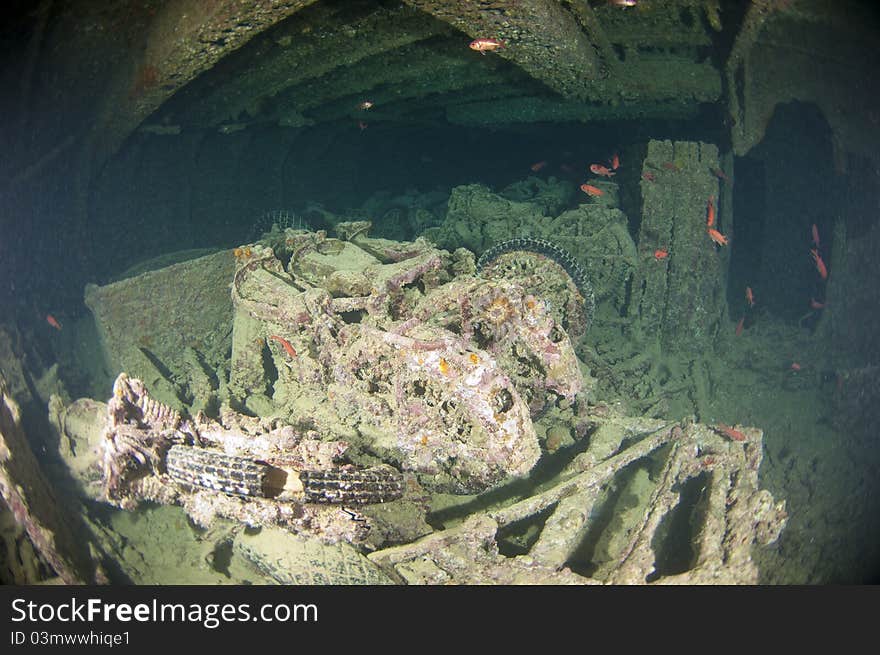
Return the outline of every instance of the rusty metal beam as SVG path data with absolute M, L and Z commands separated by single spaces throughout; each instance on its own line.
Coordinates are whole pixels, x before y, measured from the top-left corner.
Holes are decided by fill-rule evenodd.
M 604 73 L 595 46 L 582 28 L 577 18 L 555 0 L 531 0 L 520 2 L 476 2 L 472 0 L 447 1 L 439 0 L 403 0 L 408 4 L 428 13 L 460 30 L 472 38 L 495 38 L 505 42 L 506 47 L 492 53 L 512 61 L 532 76 L 567 98 L 580 98 L 587 96 L 590 81 L 601 77 Z
M 259 0 L 243 3 L 238 0 L 218 0 L 209 4 L 198 0 L 177 0 L 164 4 L 151 19 L 141 55 L 133 62 L 121 62 L 116 67 L 114 79 L 108 86 L 88 143 L 90 164 L 98 166 L 116 151 L 132 131 L 150 114 L 177 91 L 258 34 L 299 10 L 311 4 L 316 0 Z

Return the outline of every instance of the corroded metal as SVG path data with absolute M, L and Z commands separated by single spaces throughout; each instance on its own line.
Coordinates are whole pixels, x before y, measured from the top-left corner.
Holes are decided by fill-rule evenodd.
M 654 140 L 649 142 L 641 180 L 642 214 L 638 243 L 641 265 L 633 285 L 633 314 L 639 316 L 646 336 L 659 340 L 665 352 L 676 350 L 703 352 L 710 350 L 725 313 L 725 272 L 730 249 L 714 245 L 707 234 L 707 210 L 710 200 L 716 207 L 720 202 L 721 183 L 713 171 L 718 170 L 718 147 L 710 143 Z M 731 234 L 732 218 L 717 210 L 715 228 Z M 654 252 L 659 249 L 667 252 L 666 258 L 655 259 Z
M 151 398 L 143 382 L 120 374 L 96 432 L 65 455 L 87 494 L 129 510 L 146 501 L 180 505 L 197 524 L 209 526 L 222 517 L 244 525 L 279 528 L 298 537 L 372 553 L 367 561 L 340 550 L 318 549 L 315 560 L 349 562 L 354 575 L 410 583 L 460 583 L 755 582 L 758 571 L 748 554 L 753 545 L 773 542 L 786 522 L 784 505 L 757 485 L 762 453 L 762 432 L 738 426 L 732 433 L 697 424 L 628 417 L 583 400 L 584 381 L 567 328 L 549 307 L 581 294 L 566 269 L 577 271 L 560 250 L 526 238 L 498 247 L 477 277 L 473 253 L 441 251 L 425 241 L 400 243 L 368 237 L 368 224 L 346 225 L 347 242 L 292 228 L 270 236 L 271 247 L 258 243 L 241 250 L 231 284 L 236 323 L 224 403 L 210 415 L 178 409 Z M 278 570 L 272 543 L 246 544 L 244 537 L 233 549 L 271 579 L 321 579 L 322 572 Z M 690 534 L 674 536 L 689 544 L 687 562 L 668 562 L 669 525 L 694 525 Z M 427 522 L 432 494 L 444 494 L 455 523 L 439 511 Z M 532 472 L 545 451 L 557 457 L 549 478 L 539 479 Z M 551 271 L 563 282 L 529 285 Z M 532 269 L 502 259 L 535 257 Z M 72 419 L 95 408 L 84 404 L 70 413 Z M 568 216 L 573 225 L 596 210 Z M 78 419 L 58 423 L 77 431 Z M 600 518 L 611 512 L 620 524 Z M 511 547 L 525 554 L 509 557 Z
M 388 502 L 400 498 L 403 493 L 403 476 L 388 465 L 364 469 L 337 467 L 331 469 L 298 471 L 277 467 L 265 462 L 234 455 L 225 455 L 215 450 L 176 445 L 167 452 L 165 466 L 169 476 L 178 484 L 193 487 L 199 487 L 242 496 L 273 498 L 280 501 L 296 499 L 317 503 L 336 503 L 356 505 Z
M 595 312 L 595 297 L 592 285 L 586 272 L 571 254 L 551 241 L 530 237 L 520 237 L 500 242 L 482 253 L 476 263 L 477 271 L 481 273 L 487 269 L 496 265 L 499 258 L 506 254 L 513 253 L 533 253 L 550 259 L 561 267 L 569 276 L 579 292 L 583 302 L 584 308 L 583 329 L 572 330 L 578 336 L 588 329 Z M 522 270 L 515 272 L 522 274 Z M 571 331 L 571 327 L 565 326 Z
M 202 487 L 241 496 L 265 496 L 264 481 L 270 469 L 269 464 L 242 457 L 226 455 L 210 450 L 177 445 L 169 448 L 165 462 L 165 467 L 171 479 L 178 484 L 193 487 Z
M 497 6 L 486 7 L 480 3 L 454 2 L 439 2 L 435 0 L 407 0 L 408 4 L 419 8 L 452 25 L 474 39 L 491 37 L 507 43 L 508 47 L 496 53 L 512 60 L 529 73 L 566 97 L 582 97 L 588 81 L 601 75 L 600 63 L 587 32 L 583 31 L 573 16 L 554 0 L 535 0 L 525 3 L 501 3 Z
M 0 373 L 0 499 L 0 512 L 8 509 L 39 555 L 65 584 L 93 584 L 105 581 L 104 572 L 89 550 L 95 547 L 91 537 L 84 541 L 80 517 L 65 513 L 67 505 L 59 501 L 56 490 L 41 470 L 37 459 L 32 451 L 22 425 L 20 408 L 10 394 L 5 378 Z M 35 584 L 39 581 L 33 573 L 27 573 L 28 565 L 38 566 L 23 559 L 18 563 L 23 567 L 21 583 Z M 15 551 L 7 551 L 6 556 L 17 557 L 17 547 Z M 36 555 L 32 552 L 29 557 L 36 559 Z
M 368 557 L 392 578 L 408 584 L 467 584 L 549 582 L 561 583 L 662 584 L 755 584 L 758 572 L 750 554 L 754 544 L 769 544 L 777 539 L 786 522 L 785 502 L 776 502 L 768 492 L 758 488 L 758 471 L 761 459 L 761 431 L 747 428 L 747 443 L 728 442 L 705 425 L 642 421 L 643 431 L 632 433 L 629 446 L 598 461 L 590 450 L 573 459 L 547 489 L 514 503 L 473 513 L 462 524 L 435 532 L 413 543 L 392 547 L 372 554 Z M 599 503 L 609 484 L 623 484 L 624 472 L 651 461 L 657 477 L 652 490 L 631 524 L 624 525 L 621 538 L 607 540 L 607 553 L 594 565 L 595 572 L 587 577 L 568 568 L 580 545 L 603 527 L 596 517 Z M 659 554 L 665 539 L 660 527 L 678 510 L 700 516 L 693 545 L 694 555 L 682 571 L 667 571 Z M 524 553 L 513 557 L 500 554 L 498 545 L 507 526 L 531 521 L 537 526 L 538 536 Z M 684 486 L 696 479 L 702 486 L 697 503 L 701 511 L 681 506 Z M 601 429 L 628 424 L 630 430 L 638 430 L 637 422 L 612 416 L 594 417 Z

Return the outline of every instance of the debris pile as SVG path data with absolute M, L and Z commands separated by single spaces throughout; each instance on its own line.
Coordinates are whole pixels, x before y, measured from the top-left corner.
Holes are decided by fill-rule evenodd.
M 757 429 L 740 428 L 736 442 L 708 426 L 626 417 L 606 405 L 593 404 L 568 332 L 581 336 L 592 319 L 592 290 L 585 274 L 573 279 L 558 248 L 516 251 L 509 245 L 477 267 L 472 252 L 439 250 L 426 241 L 398 242 L 368 237 L 369 222 L 339 224 L 340 239 L 304 230 L 273 231 L 265 242 L 236 248 L 231 286 L 232 310 L 231 357 L 214 369 L 196 352 L 190 357 L 193 374 L 156 387 L 178 394 L 173 404 L 151 396 L 151 385 L 126 372 L 118 375 L 108 404 L 82 399 L 66 405 L 56 397 L 49 405 L 62 456 L 83 497 L 135 511 L 143 501 L 182 506 L 193 522 L 210 528 L 249 572 L 240 581 L 285 581 L 434 583 L 591 582 L 756 582 L 758 573 L 749 555 L 752 544 L 774 542 L 785 523 L 784 504 L 757 487 L 762 435 Z M 95 534 L 94 549 L 124 560 L 126 552 L 107 529 L 90 522 Z M 155 372 L 169 369 L 159 355 L 140 345 Z M 307 551 L 310 565 L 282 571 L 277 562 L 297 561 Z M 268 531 L 260 540 L 234 526 L 259 526 Z

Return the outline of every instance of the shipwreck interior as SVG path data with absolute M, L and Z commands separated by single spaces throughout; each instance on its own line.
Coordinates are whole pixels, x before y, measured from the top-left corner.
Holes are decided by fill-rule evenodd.
M 526 0 L 521 2 L 448 0 L 93 0 L 19 0 L 6 4 L 0 32 L 0 303 L 0 582 L 192 582 L 435 583 L 540 582 L 826 584 L 880 582 L 880 448 L 876 427 L 880 397 L 880 77 L 880 9 L 862 0 Z M 242 466 L 262 482 L 246 491 L 205 491 L 205 469 Z M 332 486 L 364 488 L 363 520 L 339 514 Z M 163 536 L 173 541 L 180 560 L 157 566 Z M 301 509 L 277 508 L 296 477 Z M 495 544 L 493 553 L 474 552 L 476 542 Z M 363 417 L 345 415 L 345 404 L 363 408 Z M 344 560 L 342 579 L 327 572 Z

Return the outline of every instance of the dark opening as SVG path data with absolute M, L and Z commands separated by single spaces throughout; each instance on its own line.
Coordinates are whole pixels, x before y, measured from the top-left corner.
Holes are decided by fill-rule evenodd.
M 656 555 L 655 572 L 646 578 L 646 582 L 652 582 L 664 576 L 680 574 L 689 570 L 693 565 L 698 553 L 695 549 L 695 543 L 705 519 L 710 478 L 708 472 L 691 479 L 681 486 L 679 503 L 662 521 L 652 542 L 652 546 Z
M 815 104 L 791 103 L 778 107 L 768 126 L 764 140 L 745 157 L 736 161 L 736 185 L 734 189 L 734 213 L 736 217 L 731 240 L 732 256 L 728 295 L 732 316 L 741 316 L 745 310 L 745 287 L 750 286 L 755 294 L 756 308 L 797 324 L 810 310 L 811 299 L 824 302 L 826 282 L 819 273 L 810 249 L 816 249 L 829 271 L 834 266 L 831 260 L 833 223 L 839 210 L 836 189 L 841 188 L 834 167 L 830 127 Z M 813 244 L 813 224 L 819 236 L 820 246 Z M 750 322 L 759 316 L 747 316 L 746 328 Z

